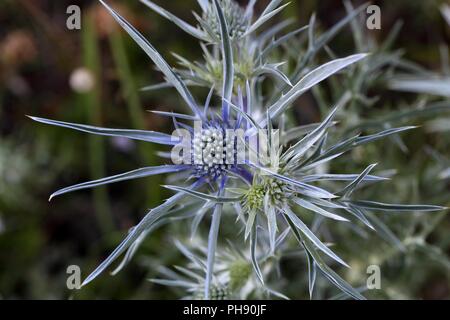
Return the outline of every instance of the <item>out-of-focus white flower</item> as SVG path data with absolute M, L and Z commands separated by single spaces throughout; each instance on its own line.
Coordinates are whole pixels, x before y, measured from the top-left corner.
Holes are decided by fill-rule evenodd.
M 442 5 L 441 10 L 442 13 L 445 19 L 449 25 L 450 27 L 450 5 Z
M 72 73 L 69 80 L 70 86 L 75 92 L 80 93 L 85 93 L 90 91 L 94 88 L 95 84 L 95 80 L 94 76 L 90 70 L 86 68 L 82 67 L 81 68 L 75 69 Z

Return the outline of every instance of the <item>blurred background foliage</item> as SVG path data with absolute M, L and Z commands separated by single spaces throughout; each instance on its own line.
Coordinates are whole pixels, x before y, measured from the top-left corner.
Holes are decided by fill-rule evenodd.
M 162 181 L 155 177 L 132 182 L 125 182 L 91 191 L 79 192 L 47 202 L 48 194 L 61 187 L 159 162 L 152 145 L 135 143 L 125 140 L 93 137 L 72 131 L 33 123 L 24 115 L 34 115 L 66 121 L 114 127 L 171 131 L 171 122 L 145 110 L 177 110 L 181 102 L 171 90 L 141 92 L 140 88 L 163 80 L 144 53 L 124 34 L 96 0 L 2 0 L 0 4 L 0 298 L 38 299 L 131 299 L 178 298 L 178 294 L 145 280 L 155 276 L 157 265 L 183 264 L 182 257 L 173 245 L 172 236 L 182 231 L 183 225 L 171 224 L 159 230 L 147 239 L 130 265 L 114 277 L 104 275 L 82 290 L 72 292 L 66 288 L 67 265 L 80 265 L 84 277 L 113 249 L 127 231 L 151 207 L 161 202 L 168 193 L 159 187 Z M 449 195 L 450 140 L 448 115 L 438 110 L 421 117 L 399 117 L 386 122 L 387 111 L 422 110 L 424 106 L 437 105 L 449 108 L 449 97 L 388 90 L 386 77 L 375 77 L 374 81 L 359 89 L 368 97 L 379 96 L 369 107 L 357 102 L 348 110 L 346 127 L 350 130 L 394 123 L 422 125 L 415 132 L 402 136 L 402 141 L 384 141 L 362 148 L 332 165 L 331 171 L 359 171 L 371 163 L 378 162 L 380 170 L 398 169 L 395 178 L 391 183 L 365 191 L 369 198 L 401 203 L 430 203 L 450 206 Z M 450 299 L 450 218 L 442 213 L 432 215 L 401 215 L 383 218 L 404 245 L 403 252 L 372 233 L 355 230 L 350 234 L 347 227 L 334 232 L 338 251 L 353 268 L 339 272 L 354 285 L 365 283 L 367 265 L 380 263 L 382 270 L 382 290 L 370 293 L 371 298 L 389 298 Z M 444 1 L 397 0 L 393 1 L 373 1 L 382 9 L 382 29 L 370 31 L 361 28 L 364 40 L 370 39 L 369 51 L 380 46 L 403 21 L 397 37 L 389 50 L 414 63 L 416 68 L 442 75 L 449 71 L 441 62 L 450 59 L 444 45 L 450 43 L 450 29 L 438 9 Z M 195 41 L 177 28 L 136 1 L 115 1 L 108 2 L 146 35 L 171 64 L 176 64 L 172 51 L 194 60 L 200 60 L 201 52 Z M 312 13 L 316 12 L 319 30 L 326 30 L 346 15 L 346 7 L 340 0 L 294 0 L 277 19 L 295 18 L 296 26 L 307 24 Z M 292 116 L 291 122 L 306 123 L 318 121 L 339 95 L 341 83 L 331 83 L 329 87 L 324 85 L 298 100 Z M 307 298 L 307 267 L 298 260 L 287 257 L 282 260 L 287 295 L 292 298 Z M 337 56 L 354 53 L 362 43 L 355 43 L 351 26 L 347 26 L 329 45 Z M 191 10 L 198 8 L 195 0 L 155 1 L 186 21 L 194 22 Z M 66 8 L 74 3 L 82 9 L 82 29 L 70 31 L 66 27 Z M 335 290 L 322 278 L 316 298 L 329 297 Z M 259 0 L 257 8 L 260 12 L 269 1 Z M 328 225 L 324 225 L 322 233 L 326 240 Z M 353 6 L 361 5 L 363 1 L 352 1 Z

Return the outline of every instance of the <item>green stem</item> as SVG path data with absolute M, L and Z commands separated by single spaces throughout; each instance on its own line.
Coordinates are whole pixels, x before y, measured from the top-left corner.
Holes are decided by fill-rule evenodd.
M 101 66 L 100 57 L 95 26 L 90 16 L 86 15 L 84 18 L 84 24 L 82 37 L 83 51 L 83 58 L 85 67 L 91 72 L 95 80 L 95 88 L 82 96 L 85 102 L 87 114 L 90 123 L 99 127 L 102 121 L 101 118 L 102 113 L 101 106 Z M 94 204 L 98 222 L 103 233 L 108 234 L 114 230 L 114 224 L 112 219 L 108 195 L 106 186 L 93 189 Z M 105 176 L 106 172 L 105 167 L 105 153 L 103 140 L 97 136 L 90 136 L 89 145 L 89 151 L 90 173 L 92 179 L 98 179 Z
M 109 37 L 110 45 L 113 55 L 124 98 L 125 98 L 129 114 L 134 128 L 137 129 L 145 129 L 145 117 L 139 95 L 138 94 L 138 89 L 133 76 L 126 50 L 122 33 L 119 31 L 111 33 Z M 147 188 L 149 199 L 149 205 L 156 205 L 160 199 L 160 178 L 157 176 L 147 179 Z M 155 150 L 153 145 L 146 143 L 139 143 L 138 146 L 140 155 L 146 166 L 151 165 L 156 165 L 157 160 L 154 154 Z
M 2 118 L 3 110 L 3 101 L 4 91 L 3 87 L 0 87 L 0 119 Z

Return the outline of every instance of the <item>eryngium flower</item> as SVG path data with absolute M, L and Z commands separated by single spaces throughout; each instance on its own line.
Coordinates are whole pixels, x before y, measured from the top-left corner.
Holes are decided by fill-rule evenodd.
M 365 298 L 329 268 L 321 257 L 322 252 L 344 265 L 343 261 L 326 246 L 319 239 L 302 221 L 294 211 L 297 205 L 336 220 L 346 219 L 333 210 L 343 209 L 368 225 L 363 210 L 438 210 L 443 208 L 434 206 L 411 206 L 393 205 L 349 199 L 351 192 L 364 181 L 383 180 L 369 175 L 370 167 L 358 175 L 307 174 L 308 170 L 328 161 L 357 146 L 410 128 L 391 129 L 370 136 L 362 137 L 357 136 L 329 146 L 325 143 L 326 133 L 331 125 L 336 109 L 321 123 L 311 127 L 313 131 L 294 128 L 294 133 L 279 151 L 280 159 L 268 168 L 252 161 L 238 163 L 233 156 L 231 163 L 224 167 L 219 162 L 224 159 L 224 150 L 231 149 L 234 156 L 237 141 L 217 140 L 211 130 L 217 130 L 222 133 L 230 129 L 242 129 L 245 133 L 242 139 L 245 143 L 261 129 L 272 130 L 272 126 L 288 109 L 296 99 L 314 86 L 332 75 L 365 58 L 367 54 L 357 54 L 334 60 L 315 68 L 286 88 L 280 98 L 265 106 L 260 93 L 255 94 L 254 86 L 257 75 L 252 74 L 245 82 L 245 92 L 238 90 L 236 95 L 234 83 L 236 71 L 234 61 L 233 46 L 225 16 L 218 0 L 213 0 L 218 23 L 220 27 L 220 52 L 223 63 L 221 82 L 221 90 L 215 90 L 219 93 L 221 105 L 216 109 L 211 106 L 212 88 L 202 109 L 198 104 L 185 82 L 143 36 L 116 12 L 102 1 L 103 5 L 152 60 L 164 75 L 168 83 L 177 90 L 192 114 L 166 113 L 159 114 L 173 118 L 176 130 L 182 128 L 191 133 L 195 133 L 194 126 L 184 122 L 201 121 L 201 133 L 190 141 L 194 146 L 192 157 L 195 161 L 196 151 L 203 154 L 199 162 L 147 167 L 65 188 L 54 193 L 51 197 L 78 190 L 120 181 L 166 173 L 177 174 L 193 179 L 190 185 L 166 186 L 176 193 L 162 204 L 154 208 L 131 230 L 123 241 L 104 262 L 85 279 L 83 286 L 93 280 L 121 255 L 126 253 L 124 263 L 131 257 L 145 237 L 158 226 L 170 222 L 170 217 L 179 215 L 183 209 L 182 200 L 190 196 L 201 202 L 192 224 L 197 227 L 206 213 L 212 213 L 207 249 L 203 287 L 205 300 L 211 298 L 211 289 L 216 288 L 213 279 L 216 248 L 224 205 L 231 204 L 245 231 L 245 238 L 250 237 L 250 258 L 253 270 L 260 282 L 264 284 L 264 277 L 257 254 L 257 248 L 262 239 L 268 236 L 272 255 L 277 243 L 277 230 L 283 226 L 278 220 L 284 222 L 305 249 L 310 267 L 310 293 L 314 284 L 315 268 L 319 267 L 332 283 L 354 298 Z M 170 146 L 177 145 L 180 141 L 168 134 L 150 131 L 103 128 L 32 117 L 36 121 L 99 135 L 128 138 Z M 328 191 L 314 184 L 326 179 L 352 181 L 341 193 Z M 256 22 L 245 33 L 253 32 L 275 12 L 280 1 L 274 0 L 270 4 L 260 23 Z M 238 192 L 246 185 L 248 190 L 238 196 L 227 196 L 233 190 Z M 267 215 L 267 228 L 258 222 L 263 215 Z M 201 1 L 202 8 L 206 8 L 208 1 Z M 193 216 L 187 212 L 182 218 Z M 260 147 L 256 147 L 256 153 L 260 153 Z

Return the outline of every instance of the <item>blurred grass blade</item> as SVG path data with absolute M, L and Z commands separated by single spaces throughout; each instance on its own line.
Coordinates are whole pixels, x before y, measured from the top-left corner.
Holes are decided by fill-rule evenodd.
M 393 204 L 389 204 L 371 201 L 357 200 L 346 200 L 345 202 L 351 203 L 354 206 L 366 209 L 380 211 L 401 211 L 399 212 L 408 211 L 435 211 L 446 210 L 446 207 L 431 205 L 411 205 Z
M 119 77 L 122 93 L 125 99 L 131 120 L 134 128 L 139 129 L 146 129 L 145 117 L 138 91 L 130 64 L 123 38 L 121 30 L 117 30 L 109 34 L 110 45 L 116 65 L 116 69 Z M 161 199 L 160 198 L 159 178 L 156 177 L 147 183 L 147 199 L 149 199 L 148 204 L 151 207 L 155 206 Z M 139 143 L 138 147 L 143 163 L 157 165 L 157 159 L 155 155 L 155 151 L 154 146 L 142 143 Z
M 81 96 L 89 122 L 95 125 L 101 125 L 102 121 L 102 109 L 101 105 L 102 87 L 102 76 L 100 51 L 97 32 L 96 25 L 92 16 L 85 14 L 84 17 L 85 25 L 82 31 L 82 41 L 83 61 L 86 68 L 91 71 L 95 82 L 93 89 L 85 93 Z M 93 195 L 95 210 L 101 229 L 106 235 L 114 230 L 114 223 L 111 215 L 111 211 L 107 189 L 104 187 L 93 190 Z M 89 150 L 88 155 L 90 174 L 90 179 L 97 179 L 105 175 L 106 171 L 105 166 L 105 148 L 104 141 L 96 136 L 89 136 Z
M 380 236 L 382 238 L 388 243 L 389 243 L 402 252 L 406 252 L 406 248 L 402 241 L 398 238 L 384 222 L 375 215 L 368 212 L 367 217 L 370 221 L 371 224 L 376 231 Z
M 424 79 L 416 78 L 400 78 L 396 79 L 392 79 L 388 84 L 388 87 L 393 90 L 434 95 L 446 97 L 450 97 L 450 78 L 438 78 L 434 79 L 428 78 Z

